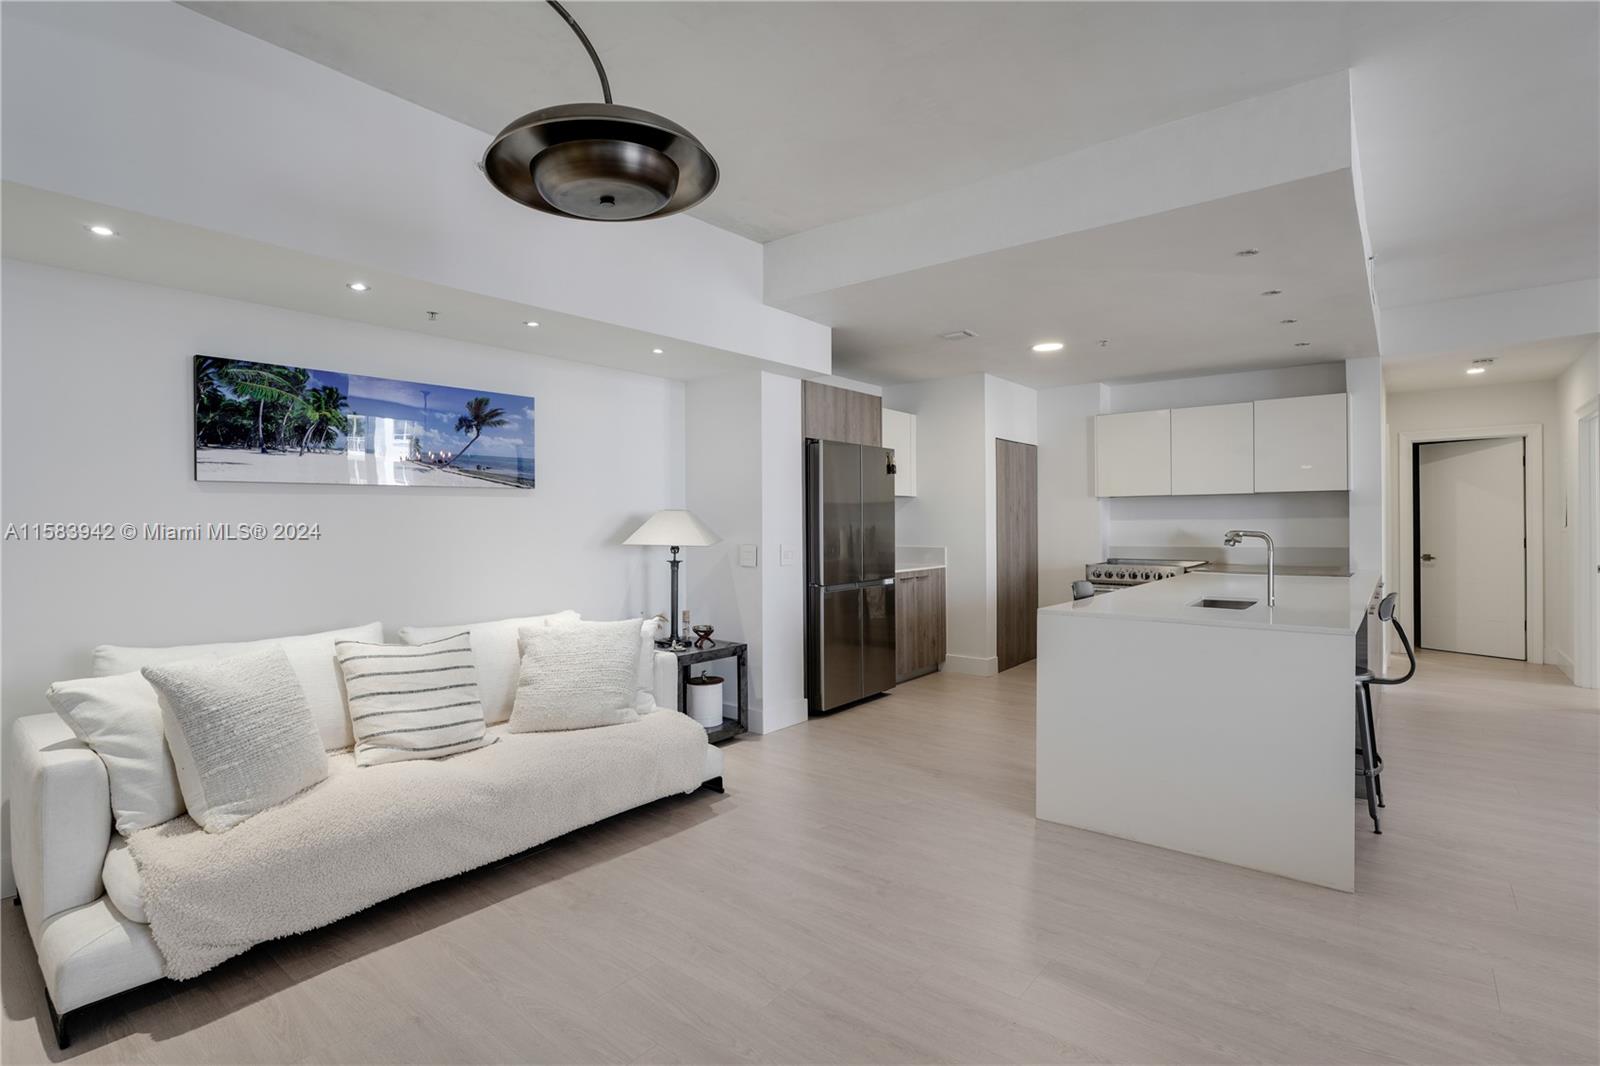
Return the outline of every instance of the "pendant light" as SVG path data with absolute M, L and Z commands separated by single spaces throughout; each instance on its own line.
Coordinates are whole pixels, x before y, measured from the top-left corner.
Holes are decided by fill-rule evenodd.
M 587 51 L 599 76 L 604 102 L 559 105 L 536 110 L 513 121 L 499 133 L 486 151 L 482 167 L 489 180 L 503 195 L 535 209 L 570 218 L 605 221 L 624 221 L 662 217 L 690 208 L 705 199 L 717 185 L 719 174 L 716 162 L 700 141 L 680 125 L 652 112 L 613 103 L 608 78 L 595 49 L 575 20 L 557 0 L 546 0 L 573 30 Z

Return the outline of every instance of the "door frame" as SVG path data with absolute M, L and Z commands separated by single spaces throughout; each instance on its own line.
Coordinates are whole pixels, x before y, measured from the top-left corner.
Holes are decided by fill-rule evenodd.
M 1578 498 L 1567 505 L 1577 510 L 1576 522 L 1571 523 L 1577 539 L 1571 556 L 1575 571 L 1581 578 L 1575 583 L 1574 596 L 1572 679 L 1577 686 L 1593 689 L 1600 686 L 1600 580 L 1600 559 L 1596 553 L 1597 517 L 1600 513 L 1600 470 L 1596 468 L 1595 455 L 1600 446 L 1600 439 L 1590 442 L 1589 438 L 1600 438 L 1600 399 L 1592 399 L 1576 411 L 1578 425 Z
M 1397 579 L 1390 589 L 1401 592 L 1398 614 L 1411 633 L 1416 633 L 1416 604 L 1411 592 L 1415 588 L 1414 521 L 1413 499 L 1416 490 L 1413 458 L 1415 444 L 1512 437 L 1522 437 L 1525 442 L 1524 499 L 1524 521 L 1526 533 L 1525 574 L 1526 661 L 1531 664 L 1544 664 L 1544 448 L 1542 423 L 1400 431 L 1392 455 L 1396 477 L 1389 505 L 1395 520 L 1391 544 Z

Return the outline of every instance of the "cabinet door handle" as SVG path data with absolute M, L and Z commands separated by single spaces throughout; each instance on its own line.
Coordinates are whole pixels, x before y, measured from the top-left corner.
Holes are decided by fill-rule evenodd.
M 1420 556 L 1421 560 L 1426 562 L 1430 562 L 1435 560 L 1435 556 L 1431 554 L 1425 553 Z

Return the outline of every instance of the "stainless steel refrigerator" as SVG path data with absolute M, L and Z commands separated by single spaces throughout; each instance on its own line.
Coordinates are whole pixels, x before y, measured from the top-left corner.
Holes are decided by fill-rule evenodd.
M 895 530 L 893 453 L 890 449 L 810 439 L 806 443 L 807 698 L 811 713 L 830 711 L 892 688 L 896 679 L 894 558 Z

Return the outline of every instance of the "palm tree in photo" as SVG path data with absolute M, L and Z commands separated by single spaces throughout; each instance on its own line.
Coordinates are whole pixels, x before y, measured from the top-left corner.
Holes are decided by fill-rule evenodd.
M 256 406 L 255 445 L 262 454 L 268 451 L 264 430 L 265 407 L 270 403 L 275 406 L 281 403 L 294 404 L 299 402 L 299 387 L 291 384 L 285 375 L 286 368 L 248 362 L 230 361 L 218 371 L 218 378 L 226 388 L 240 398 L 253 402 Z
M 287 448 L 287 436 L 291 419 L 305 413 L 306 388 L 311 375 L 306 369 L 291 367 L 278 367 L 288 389 L 294 396 L 286 405 L 275 436 L 275 444 L 280 448 Z
M 349 423 L 341 409 L 349 407 L 348 400 L 336 386 L 324 386 L 310 390 L 304 397 L 305 414 L 310 422 L 300 442 L 299 454 L 303 455 L 310 446 L 313 435 L 319 436 L 319 445 L 329 430 L 343 430 Z
M 458 417 L 455 428 L 458 433 L 472 433 L 471 439 L 443 466 L 450 467 L 477 441 L 485 429 L 502 427 L 508 424 L 505 410 L 492 406 L 490 398 L 480 396 L 467 401 L 465 406 L 467 413 Z
M 228 401 L 222 390 L 221 372 L 229 360 L 214 357 L 195 356 L 195 410 L 196 448 L 200 447 L 203 436 L 218 420 Z

